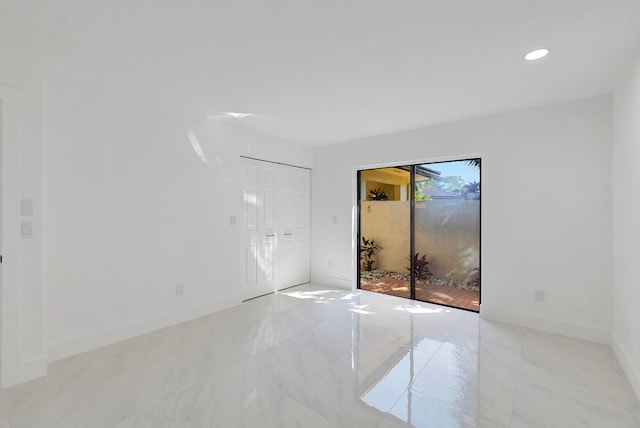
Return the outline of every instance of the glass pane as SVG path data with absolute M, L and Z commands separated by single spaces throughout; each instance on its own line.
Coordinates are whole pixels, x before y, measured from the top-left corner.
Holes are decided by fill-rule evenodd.
M 416 280 L 415 285 L 415 299 L 476 311 L 479 311 L 480 261 L 480 159 L 469 160 L 424 164 L 416 167 L 415 208 L 415 250 L 414 259 Z
M 411 181 L 410 168 L 385 168 L 360 171 L 360 284 L 361 289 L 410 298 L 410 272 L 409 268 L 410 240 L 410 197 Z

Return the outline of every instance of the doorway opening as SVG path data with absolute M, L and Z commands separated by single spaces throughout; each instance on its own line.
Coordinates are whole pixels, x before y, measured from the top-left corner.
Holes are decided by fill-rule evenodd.
M 357 173 L 358 205 L 358 249 L 359 259 L 357 280 L 358 288 L 376 292 L 478 312 L 480 303 L 480 217 L 481 209 L 480 184 L 481 162 L 480 157 L 442 162 L 426 163 L 361 170 Z

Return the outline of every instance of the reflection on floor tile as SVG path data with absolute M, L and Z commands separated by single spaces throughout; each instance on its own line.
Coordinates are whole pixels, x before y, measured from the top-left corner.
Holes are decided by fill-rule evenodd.
M 454 428 L 470 428 L 476 426 L 476 417 L 463 406 L 451 406 L 433 399 L 413 390 L 408 390 L 400 399 L 396 404 L 380 426 L 385 428 L 400 427 L 431 427 Z
M 449 343 L 445 343 L 431 360 L 425 368 L 416 378 L 413 384 L 413 389 L 432 398 L 449 405 L 463 407 L 468 412 L 475 415 L 477 411 L 478 394 L 477 371 L 477 352 L 470 348 Z
M 609 347 L 480 319 L 474 313 L 363 291 L 343 291 L 307 284 L 243 303 L 238 306 L 199 319 L 105 347 L 51 364 L 47 377 L 0 392 L 0 428 L 69 427 L 115 428 L 260 427 L 471 427 L 494 428 L 521 427 L 637 427 L 640 406 Z

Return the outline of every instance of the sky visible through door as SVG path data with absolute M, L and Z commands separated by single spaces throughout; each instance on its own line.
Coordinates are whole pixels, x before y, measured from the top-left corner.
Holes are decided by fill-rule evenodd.
M 480 296 L 480 159 L 465 160 L 401 166 L 360 171 L 359 232 L 359 286 L 367 290 L 441 304 L 474 311 L 479 310 Z

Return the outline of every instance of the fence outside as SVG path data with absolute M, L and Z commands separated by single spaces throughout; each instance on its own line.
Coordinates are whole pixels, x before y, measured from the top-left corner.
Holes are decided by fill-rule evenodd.
M 427 259 L 430 263 L 429 268 L 436 277 L 466 282 L 474 280 L 478 274 L 473 270 L 479 266 L 480 201 L 476 200 L 454 199 L 437 199 L 416 203 L 415 218 L 415 251 L 421 255 L 427 253 Z M 373 258 L 377 261 L 373 269 L 381 269 L 400 273 L 408 273 L 410 246 L 410 203 L 406 201 L 361 201 L 361 227 L 362 235 L 369 239 L 373 238 L 382 247 Z

